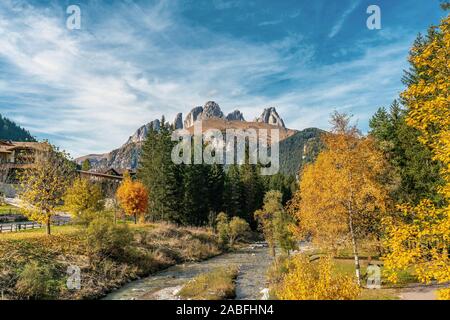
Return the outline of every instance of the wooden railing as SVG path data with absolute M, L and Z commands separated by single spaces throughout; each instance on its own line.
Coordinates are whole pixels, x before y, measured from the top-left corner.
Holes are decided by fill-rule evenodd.
M 9 232 L 17 232 L 25 230 L 40 228 L 44 227 L 43 226 L 42 224 L 35 222 L 16 222 L 18 223 L 14 223 L 0 224 L 0 233 Z M 53 225 L 59 226 L 64 225 L 69 223 L 69 221 L 59 220 L 58 220 L 51 223 Z

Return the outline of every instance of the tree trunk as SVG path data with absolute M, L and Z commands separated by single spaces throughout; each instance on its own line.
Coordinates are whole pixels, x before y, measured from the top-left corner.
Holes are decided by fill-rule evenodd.
M 50 218 L 47 218 L 46 227 L 46 231 L 47 235 L 50 235 L 51 233 L 50 222 Z
M 137 224 L 137 214 L 134 214 L 134 223 Z
M 349 222 L 349 226 L 351 235 L 353 251 L 355 266 L 355 271 L 358 285 L 361 286 L 361 279 L 360 264 L 358 250 L 357 243 L 353 227 L 353 221 L 352 216 L 350 213 Z
M 276 258 L 274 257 L 276 257 L 276 252 L 274 244 L 272 247 L 271 245 L 271 251 L 272 257 Z

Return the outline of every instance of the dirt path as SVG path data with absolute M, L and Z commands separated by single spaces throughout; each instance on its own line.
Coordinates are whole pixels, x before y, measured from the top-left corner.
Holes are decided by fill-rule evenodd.
M 416 284 L 409 287 L 402 289 L 400 293 L 400 300 L 437 300 L 437 289 L 448 287 L 448 285 L 428 285 Z

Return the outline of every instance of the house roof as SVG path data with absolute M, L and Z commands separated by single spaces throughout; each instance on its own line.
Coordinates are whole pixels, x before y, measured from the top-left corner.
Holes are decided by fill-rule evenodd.
M 0 140 L 0 152 L 5 153 L 10 153 L 14 150 L 19 149 L 29 149 L 38 150 L 42 151 L 46 149 L 46 144 L 37 142 L 17 142 Z
M 12 153 L 12 150 L 10 150 L 10 147 L 2 145 L 0 145 L 0 153 Z

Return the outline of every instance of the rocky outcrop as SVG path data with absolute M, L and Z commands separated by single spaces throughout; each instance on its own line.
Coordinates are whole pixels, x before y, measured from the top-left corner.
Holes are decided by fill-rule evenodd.
M 224 117 L 223 113 L 217 103 L 213 101 L 209 101 L 204 105 L 202 115 L 202 119 L 222 118 Z
M 178 113 L 175 118 L 174 121 L 173 126 L 175 130 L 181 129 L 183 128 L 182 113 Z
M 284 122 L 278 114 L 275 108 L 273 107 L 269 107 L 271 108 L 265 108 L 261 116 L 255 119 L 255 122 L 259 122 L 266 123 L 272 125 L 279 126 L 285 128 L 286 128 Z
M 242 113 L 238 110 L 234 110 L 234 111 L 230 113 L 226 116 L 226 120 L 231 121 L 245 121 L 245 120 Z
M 208 119 L 219 118 L 224 118 L 224 115 L 219 106 L 216 102 L 212 101 L 208 101 L 203 107 L 199 106 L 194 108 L 188 113 L 184 122 L 184 128 L 188 128 L 193 126 L 194 122 L 200 119 L 204 120 Z
M 125 144 L 141 142 L 144 141 L 150 129 L 152 128 L 157 131 L 159 131 L 160 127 L 160 120 L 156 119 L 141 127 L 131 136 Z
M 191 127 L 194 123 L 201 115 L 203 111 L 203 107 L 199 106 L 193 108 L 187 115 L 184 122 L 184 128 L 186 128 Z
M 108 153 L 95 155 L 90 155 L 78 158 L 76 161 L 80 166 L 85 159 L 89 159 L 92 169 L 98 171 L 104 170 L 109 168 L 122 169 L 136 169 L 138 165 L 143 143 L 147 136 L 150 129 L 159 130 L 161 125 L 160 120 L 154 120 L 139 128 L 128 140 L 123 146 Z M 208 101 L 203 107 L 199 106 L 192 109 L 187 115 L 183 124 L 183 118 L 181 113 L 176 114 L 173 125 L 175 129 L 188 128 L 192 126 L 196 120 L 203 119 L 222 119 L 230 121 L 238 121 L 245 122 L 243 115 L 238 109 L 230 113 L 225 117 L 218 104 L 213 101 Z M 285 128 L 285 124 L 274 107 L 265 109 L 259 118 L 255 119 L 255 122 L 263 123 L 277 126 Z M 223 123 L 222 129 L 231 128 L 245 128 L 246 123 L 235 123 L 224 121 L 218 123 Z M 287 172 L 293 173 L 298 172 L 298 163 L 291 165 L 286 165 L 283 167 L 288 167 Z M 294 150 L 289 150 L 283 153 L 287 157 L 284 161 L 290 164 L 290 155 L 294 154 Z M 295 150 L 305 148 L 302 137 L 299 143 L 295 145 Z M 305 156 L 306 152 L 298 155 L 300 160 Z M 255 127 L 254 122 L 247 125 Z

